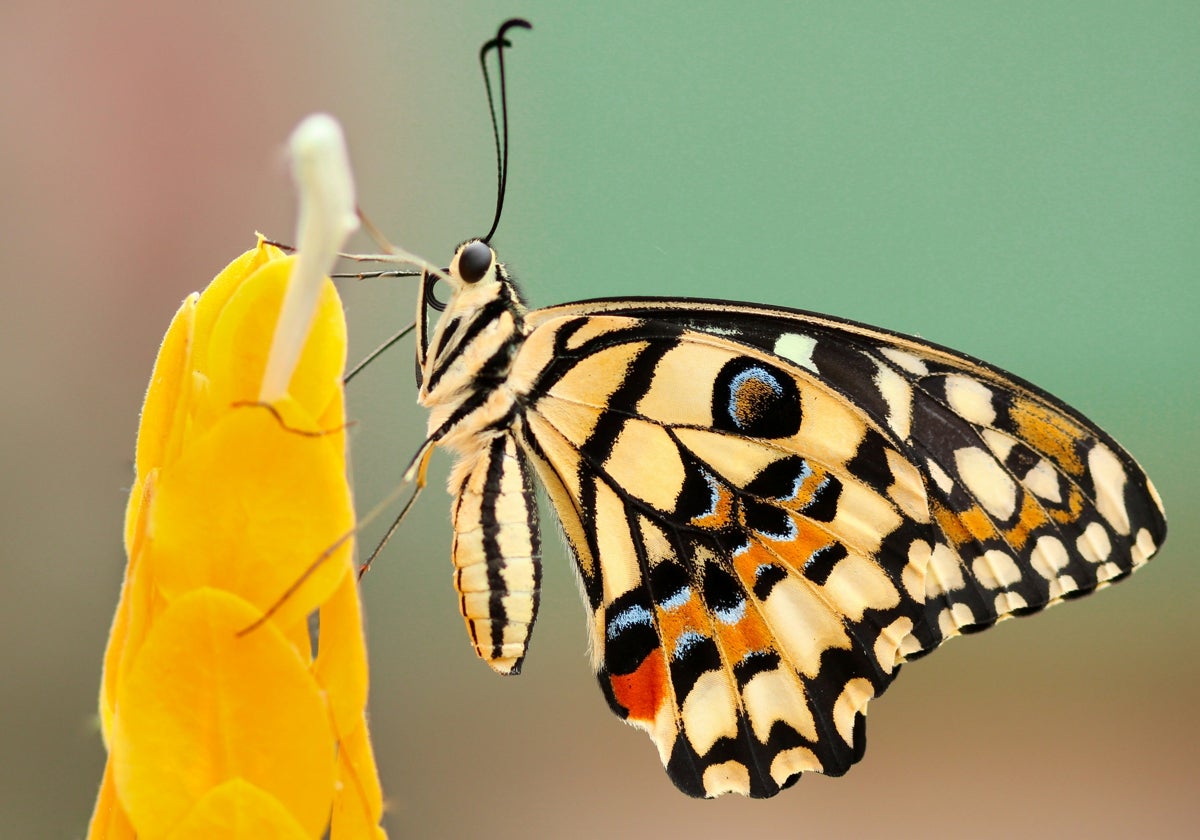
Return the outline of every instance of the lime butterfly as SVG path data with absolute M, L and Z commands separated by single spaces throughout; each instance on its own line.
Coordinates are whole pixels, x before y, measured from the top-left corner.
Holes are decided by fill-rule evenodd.
M 808 771 L 840 776 L 863 756 L 866 705 L 895 679 L 901 664 L 931 652 L 946 640 L 1102 588 L 1145 564 L 1166 539 L 1162 503 L 1144 471 L 1120 445 L 1079 413 L 1038 388 L 985 362 L 926 341 L 833 317 L 791 309 L 712 300 L 613 298 L 528 310 L 487 234 L 459 245 L 445 272 L 425 272 L 417 307 L 418 400 L 429 411 L 428 438 L 416 461 L 422 471 L 433 448 L 445 447 L 458 457 L 450 478 L 455 576 L 461 612 L 476 653 L 499 673 L 519 673 L 536 616 L 541 572 L 536 486 L 545 488 L 575 561 L 588 611 L 593 666 L 612 711 L 650 735 L 674 784 L 691 796 L 772 796 Z M 451 289 L 444 305 L 432 295 L 438 275 Z M 511 20 L 486 47 L 501 53 Z

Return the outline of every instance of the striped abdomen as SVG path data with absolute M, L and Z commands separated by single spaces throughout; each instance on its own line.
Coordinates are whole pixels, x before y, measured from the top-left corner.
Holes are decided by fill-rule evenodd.
M 537 611 L 541 573 L 536 501 L 530 468 L 511 431 L 494 436 L 472 454 L 466 455 L 455 468 L 457 490 L 452 512 L 454 535 L 452 554 L 460 609 L 476 653 L 500 674 L 519 673 Z

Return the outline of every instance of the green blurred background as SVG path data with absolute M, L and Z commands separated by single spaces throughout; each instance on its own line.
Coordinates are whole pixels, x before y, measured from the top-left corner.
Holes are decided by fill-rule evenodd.
M 281 142 L 303 113 L 326 108 L 345 122 L 364 206 L 395 241 L 441 262 L 459 240 L 486 230 L 494 197 L 493 151 L 475 53 L 505 16 L 529 16 L 536 30 L 511 33 L 512 154 L 507 213 L 496 242 L 535 305 L 626 293 L 737 297 L 823 311 L 929 337 L 1016 371 L 1075 404 L 1119 438 L 1149 469 L 1167 504 L 1172 536 L 1153 566 L 1112 591 L 958 642 L 913 667 L 872 710 L 867 758 L 845 779 L 810 778 L 772 801 L 691 802 L 672 788 L 648 739 L 611 717 L 587 669 L 583 610 L 558 539 L 547 539 L 544 606 L 523 677 L 502 680 L 473 658 L 451 587 L 444 456 L 413 516 L 364 585 L 372 661 L 371 715 L 393 837 L 822 836 L 1174 836 L 1197 825 L 1198 669 L 1200 350 L 1200 4 L 1083 2 L 757 3 L 348 2 L 337 5 L 7 1 L 0 8 L 0 219 L 3 223 L 0 358 L 7 395 L 0 413 L 0 599 L 0 835 L 65 838 L 83 833 L 104 760 L 94 714 L 100 662 L 123 568 L 120 532 L 140 400 L 161 335 L 178 303 L 263 232 L 290 239 L 294 215 Z M 357 498 L 364 510 L 387 493 L 422 437 L 409 343 L 352 383 Z M 412 316 L 412 286 L 389 280 L 345 289 L 354 359 Z

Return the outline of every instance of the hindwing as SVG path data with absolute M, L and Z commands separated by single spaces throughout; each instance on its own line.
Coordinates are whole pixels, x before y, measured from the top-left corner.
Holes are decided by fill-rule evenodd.
M 550 494 L 575 558 L 590 609 L 593 660 L 602 687 L 614 712 L 650 733 L 675 784 L 694 797 L 733 791 L 769 797 L 809 770 L 839 776 L 863 755 L 865 705 L 888 686 L 901 662 L 930 651 L 947 638 L 1096 589 L 1144 564 L 1166 535 L 1160 501 L 1143 472 L 1123 449 L 1083 417 L 1030 384 L 962 354 L 911 338 L 809 313 L 720 302 L 628 299 L 571 304 L 532 312 L 507 381 L 523 397 L 520 442 Z

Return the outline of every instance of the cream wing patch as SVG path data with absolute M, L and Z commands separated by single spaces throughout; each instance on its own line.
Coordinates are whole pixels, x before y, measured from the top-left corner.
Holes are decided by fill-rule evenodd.
M 774 353 L 814 373 L 819 373 L 812 359 L 812 355 L 816 345 L 816 340 L 809 336 L 791 333 L 785 333 L 776 340 L 774 347 Z
M 1017 502 L 1017 488 L 1015 482 L 989 452 L 977 447 L 964 447 L 955 452 L 956 467 L 959 474 L 969 490 L 987 512 L 996 519 L 1007 520 L 1013 516 Z

